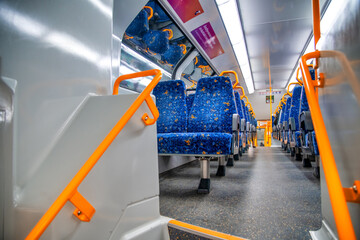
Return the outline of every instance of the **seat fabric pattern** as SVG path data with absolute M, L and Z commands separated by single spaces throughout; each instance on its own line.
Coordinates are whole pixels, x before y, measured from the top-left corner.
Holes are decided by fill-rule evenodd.
M 315 131 L 313 131 L 312 134 L 312 140 L 314 149 L 314 153 L 315 155 L 319 155 L 318 145 L 317 144 Z
M 183 48 L 175 44 L 171 44 L 173 45 L 170 45 L 167 51 L 161 56 L 163 61 L 166 61 L 167 63 L 175 65 L 183 56 Z
M 307 99 L 304 86 L 302 87 L 301 96 L 300 111 L 301 114 L 304 111 L 309 111 L 309 108 Z
M 285 110 L 286 106 L 283 106 L 281 111 L 280 120 L 280 122 L 281 126 L 284 121 L 285 117 Z
M 219 133 L 201 132 L 199 133 L 176 133 L 158 134 L 158 152 L 161 154 L 196 154 L 201 155 L 206 154 L 223 155 L 227 155 L 231 154 L 231 147 L 232 135 L 228 133 Z
M 195 96 L 195 94 L 190 94 L 186 96 L 187 112 L 189 113 L 192 107 Z
M 288 98 L 287 99 L 285 108 L 284 121 L 288 121 L 287 122 L 289 121 L 289 115 L 291 104 L 291 102 L 292 98 L 290 97 Z
M 241 99 L 240 101 L 241 101 L 242 110 L 244 119 L 245 119 L 245 122 L 247 122 L 246 112 L 244 111 L 246 111 L 245 108 L 245 104 L 244 100 Z
M 161 54 L 165 53 L 169 48 L 169 41 L 168 36 L 169 38 L 169 34 L 168 32 L 152 30 L 150 30 L 144 35 L 143 40 L 150 50 L 156 53 Z
M 140 12 L 131 23 L 126 30 L 126 33 L 129 35 L 133 36 L 142 37 L 145 33 L 149 31 L 149 23 L 148 18 L 149 14 L 148 14 L 147 10 L 144 9 L 140 11 Z
M 237 111 L 240 117 L 240 119 L 244 119 L 244 116 L 242 106 L 239 92 L 235 92 L 235 99 L 236 103 Z
M 156 97 L 156 105 L 159 111 L 159 117 L 157 121 L 157 133 L 163 133 L 186 132 L 187 126 L 187 111 L 185 89 L 185 85 L 183 81 L 179 80 L 172 81 L 159 82 L 155 88 L 154 87 L 153 93 Z
M 210 77 L 200 79 L 197 86 L 193 106 L 190 111 L 188 121 L 188 132 L 215 132 L 232 133 L 232 115 L 237 113 L 233 91 L 230 79 L 226 77 Z
M 295 139 L 296 145 L 297 147 L 301 147 L 301 131 L 296 131 L 295 134 Z
M 301 91 L 302 87 L 300 86 L 296 86 L 293 91 L 292 99 L 291 104 L 290 113 L 289 117 L 292 118 L 294 118 L 295 122 L 296 131 L 300 130 L 299 129 L 299 111 L 300 101 Z

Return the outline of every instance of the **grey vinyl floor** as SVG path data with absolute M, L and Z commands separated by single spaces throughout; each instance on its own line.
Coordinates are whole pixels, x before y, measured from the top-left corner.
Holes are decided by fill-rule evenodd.
M 269 148 L 260 147 L 247 151 L 239 161 L 235 161 L 234 167 L 227 167 L 225 177 L 216 177 L 217 161 L 211 161 L 211 192 L 207 194 L 198 194 L 197 189 L 199 182 L 199 162 L 195 161 L 180 168 L 175 169 L 160 176 L 160 214 L 166 216 L 199 226 L 249 239 L 311 239 L 308 231 L 320 229 L 321 223 L 320 183 L 312 174 L 312 168 L 303 168 L 300 162 L 293 160 L 290 155 L 282 151 L 280 147 L 273 147 Z

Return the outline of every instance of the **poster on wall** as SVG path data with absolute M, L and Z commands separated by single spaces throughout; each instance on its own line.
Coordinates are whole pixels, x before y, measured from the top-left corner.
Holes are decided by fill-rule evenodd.
M 169 3 L 180 18 L 184 23 L 201 14 L 205 12 L 204 11 L 199 1 L 200 0 L 168 0 Z
M 195 38 L 200 45 L 210 58 L 211 59 L 212 59 L 224 53 L 224 51 L 212 27 L 209 21 L 203 25 L 191 31 L 191 33 Z
M 266 97 L 266 103 L 269 104 L 270 102 L 270 97 L 268 94 Z M 274 95 L 271 95 L 271 102 L 274 103 Z

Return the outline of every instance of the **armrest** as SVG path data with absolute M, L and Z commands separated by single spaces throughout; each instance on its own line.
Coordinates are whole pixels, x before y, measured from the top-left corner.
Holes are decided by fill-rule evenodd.
M 250 122 L 246 122 L 246 131 L 249 132 L 250 130 Z
M 232 130 L 235 131 L 239 131 L 240 127 L 240 118 L 238 114 L 233 114 L 232 121 Z
M 245 119 L 241 119 L 240 122 L 240 131 L 243 132 L 246 130 L 246 126 Z
M 301 113 L 300 114 L 299 118 L 300 122 L 300 128 L 306 131 L 313 131 L 314 129 L 313 125 L 310 111 L 305 111 Z
M 291 131 L 295 131 L 296 129 L 295 123 L 295 119 L 292 117 L 290 117 L 289 120 L 289 128 Z

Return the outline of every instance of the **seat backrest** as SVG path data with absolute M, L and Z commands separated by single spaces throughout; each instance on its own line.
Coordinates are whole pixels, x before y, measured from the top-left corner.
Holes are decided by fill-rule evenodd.
M 135 36 L 142 37 L 145 33 L 149 31 L 149 22 L 148 17 L 149 15 L 146 9 L 142 9 L 140 12 L 130 24 L 126 30 L 125 32 L 129 35 L 131 36 Z
M 232 115 L 237 113 L 232 85 L 230 79 L 227 77 L 218 76 L 216 77 L 203 78 L 198 81 L 194 101 L 188 117 L 188 132 L 219 132 L 232 133 Z
M 240 102 L 241 100 L 242 111 L 243 109 L 243 115 L 246 123 L 247 121 L 248 123 L 248 117 L 246 113 L 245 103 L 244 100 L 241 99 Z
M 301 91 L 300 102 L 300 113 L 304 111 L 309 111 L 309 108 L 306 95 L 304 86 L 303 86 Z
M 293 88 L 291 107 L 290 109 L 290 113 L 289 117 L 292 118 L 294 118 L 295 122 L 296 131 L 300 130 L 299 129 L 299 109 L 300 103 L 301 91 L 302 87 L 300 86 L 295 86 L 294 90 Z
M 242 106 L 239 92 L 236 91 L 235 94 L 235 99 L 238 115 L 239 113 L 240 119 L 244 119 L 245 118 Z
M 154 87 L 153 93 L 156 97 L 156 105 L 159 111 L 159 117 L 157 121 L 157 133 L 165 133 L 186 132 L 187 128 L 187 111 L 185 89 L 185 85 L 183 81 L 179 80 L 174 80 L 170 81 L 159 82 L 155 88 Z
M 194 98 L 195 98 L 195 94 L 190 94 L 186 96 L 187 112 L 189 113 L 193 104 Z
M 290 97 L 288 98 L 287 99 L 285 109 L 284 121 L 288 121 L 289 119 L 289 115 L 291 104 L 291 102 L 292 98 Z
M 280 117 L 280 125 L 281 123 L 281 126 L 284 121 L 285 110 L 286 106 L 283 106 L 281 110 Z

